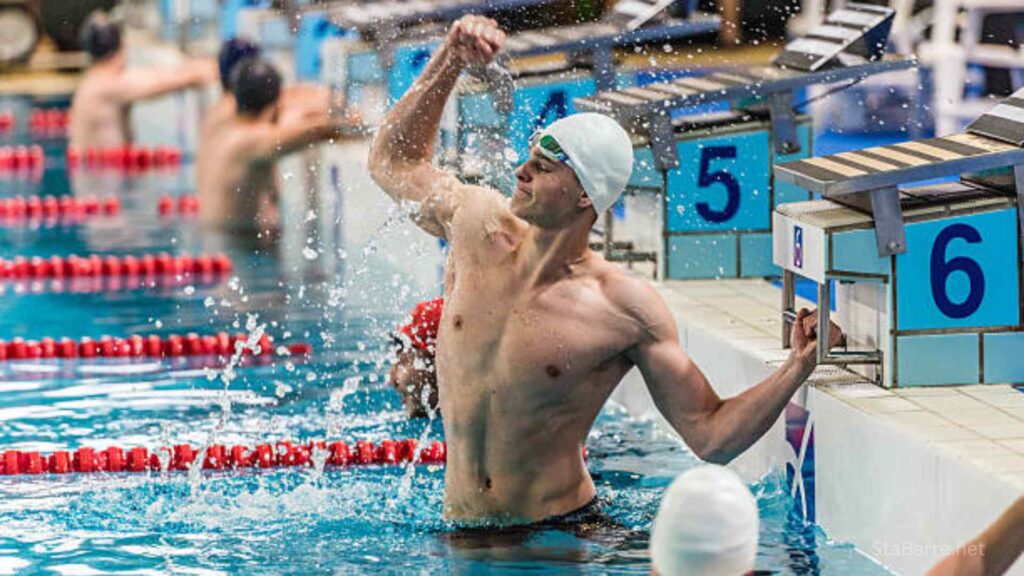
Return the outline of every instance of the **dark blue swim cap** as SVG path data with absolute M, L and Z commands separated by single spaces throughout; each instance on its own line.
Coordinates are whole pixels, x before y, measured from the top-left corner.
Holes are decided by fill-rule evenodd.
M 218 59 L 220 79 L 223 89 L 229 92 L 233 92 L 230 82 L 233 69 L 243 60 L 260 56 L 261 50 L 259 45 L 247 39 L 239 37 L 227 41 L 222 44 L 218 55 Z
M 117 53 L 121 47 L 121 25 L 112 22 L 104 12 L 97 10 L 90 15 L 80 31 L 80 43 L 83 49 L 96 61 L 101 61 Z
M 256 115 L 277 101 L 280 95 L 281 85 L 281 76 L 272 64 L 261 58 L 248 58 L 238 63 L 232 72 L 230 84 L 233 89 L 239 114 L 248 115 Z

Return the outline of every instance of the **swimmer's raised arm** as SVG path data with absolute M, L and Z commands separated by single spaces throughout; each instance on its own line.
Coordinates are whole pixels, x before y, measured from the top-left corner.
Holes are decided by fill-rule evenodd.
M 727 463 L 744 451 L 764 434 L 778 418 L 792 396 L 816 367 L 815 316 L 806 310 L 801 310 L 793 329 L 791 354 L 785 363 L 766 379 L 734 397 L 722 400 L 715 392 L 702 372 L 680 346 L 675 321 L 670 311 L 653 288 L 630 278 L 631 290 L 621 290 L 620 305 L 637 319 L 641 327 L 641 341 L 626 354 L 640 370 L 658 409 L 699 458 L 708 462 Z M 834 346 L 842 335 L 839 328 L 833 324 L 830 334 Z
M 342 136 L 348 127 L 352 127 L 355 121 L 354 116 L 335 117 L 325 113 L 318 112 L 292 116 L 288 120 L 264 127 L 254 133 L 248 144 L 253 159 L 264 160 L 278 158 L 303 149 L 317 143 Z
M 190 60 L 170 69 L 127 69 L 115 91 L 121 99 L 127 102 L 133 102 L 155 98 L 167 94 L 215 82 L 219 76 L 216 62 L 212 59 L 203 58 Z
M 393 200 L 420 202 L 420 225 L 429 232 L 441 236 L 460 200 L 477 188 L 462 185 L 454 175 L 433 165 L 433 146 L 439 130 L 443 110 L 464 66 L 474 64 L 485 64 L 491 60 L 503 44 L 505 36 L 492 19 L 468 15 L 454 23 L 442 44 L 412 87 L 385 117 L 371 147 L 369 165 L 371 176 Z

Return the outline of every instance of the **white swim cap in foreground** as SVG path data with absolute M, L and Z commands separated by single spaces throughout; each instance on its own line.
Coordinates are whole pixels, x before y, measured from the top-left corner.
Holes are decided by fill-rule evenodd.
M 599 215 L 612 206 L 623 192 L 632 172 L 633 160 L 633 148 L 628 134 L 614 119 L 599 113 L 578 113 L 558 120 L 543 129 L 538 136 L 549 135 L 553 137 L 569 159 L 570 165 Z
M 741 576 L 753 570 L 758 543 L 759 523 L 757 503 L 750 490 L 736 474 L 723 466 L 707 465 L 683 473 L 674 480 L 665 493 L 653 525 L 650 546 L 653 566 L 660 576 Z

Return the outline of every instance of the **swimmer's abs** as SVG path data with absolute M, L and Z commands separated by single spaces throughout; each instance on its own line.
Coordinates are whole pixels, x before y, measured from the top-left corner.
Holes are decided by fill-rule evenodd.
M 446 474 L 447 502 L 444 515 L 453 520 L 483 520 L 506 523 L 518 523 L 535 521 L 579 508 L 594 496 L 595 490 L 589 474 L 579 461 L 579 456 L 570 456 L 523 462 L 518 462 L 520 466 L 509 466 L 517 463 L 513 458 L 491 468 L 478 462 L 460 461 L 450 451 Z M 458 443 L 450 444 L 451 450 L 457 449 Z M 498 473 L 497 469 L 510 470 Z

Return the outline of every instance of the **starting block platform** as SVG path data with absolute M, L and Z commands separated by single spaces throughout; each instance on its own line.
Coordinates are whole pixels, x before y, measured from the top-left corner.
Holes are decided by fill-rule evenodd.
M 535 30 L 514 34 L 509 37 L 497 63 L 472 73 L 478 80 L 462 83 L 457 98 L 457 118 L 451 127 L 456 133 L 457 150 L 456 161 L 463 177 L 493 180 L 500 174 L 507 176 L 509 170 L 494 166 L 493 158 L 509 157 L 510 163 L 527 155 L 527 140 L 536 129 L 575 112 L 574 99 L 623 86 L 636 85 L 636 71 L 616 69 L 614 50 L 623 47 L 655 42 L 670 42 L 718 31 L 719 17 L 694 12 L 692 8 L 677 0 L 624 0 L 617 3 L 603 19 L 597 22 Z M 563 57 L 559 60 L 531 65 L 523 62 L 530 58 L 556 54 Z M 510 188 L 502 182 L 489 182 L 501 188 Z M 492 167 L 494 176 L 485 173 L 485 166 Z M 685 18 L 674 14 L 681 10 L 685 10 Z M 509 146 L 514 155 L 503 152 Z
M 1022 89 L 971 124 L 964 133 L 791 162 L 776 167 L 775 178 L 797 185 L 825 199 L 777 207 L 774 217 L 774 262 L 785 269 L 783 306 L 787 319 L 792 319 L 794 277 L 812 279 L 818 286 L 819 300 L 827 304 L 835 284 L 835 309 L 841 318 L 848 318 L 847 340 L 854 351 L 828 354 L 819 350 L 819 362 L 857 365 L 860 372 L 887 387 L 1024 382 L 1024 365 L 1013 352 L 1024 347 L 1021 269 L 1021 196 L 1024 190 L 1024 95 Z M 910 187 L 904 185 L 952 177 L 956 182 Z
M 810 119 L 794 111 L 795 95 L 808 87 L 841 82 L 855 83 L 869 76 L 914 67 L 914 59 L 882 54 L 894 13 L 893 9 L 851 3 L 830 15 L 822 25 L 787 45 L 768 66 L 733 68 L 641 86 L 603 92 L 575 100 L 577 110 L 600 112 L 614 117 L 633 134 L 636 159 L 631 189 L 662 192 L 663 238 L 659 251 L 659 265 L 665 278 L 764 277 L 781 273 L 771 262 L 771 211 L 782 203 L 811 198 L 806 190 L 772 180 L 771 165 L 811 156 L 813 136 Z M 715 104 L 728 106 L 728 112 L 695 114 L 695 110 Z M 610 256 L 632 257 L 612 250 Z

